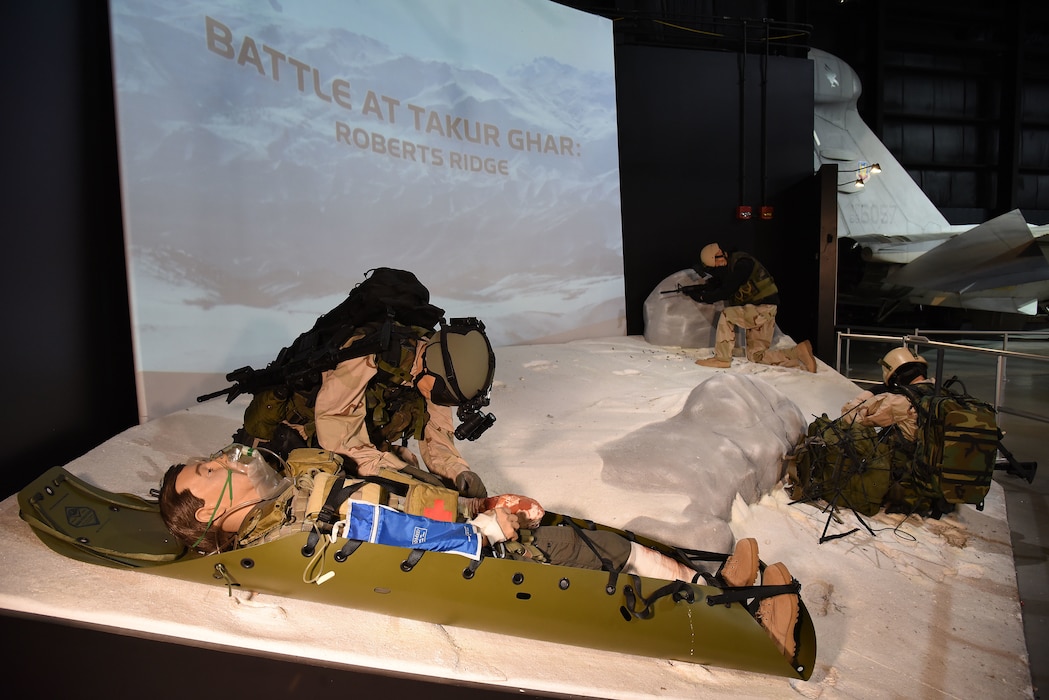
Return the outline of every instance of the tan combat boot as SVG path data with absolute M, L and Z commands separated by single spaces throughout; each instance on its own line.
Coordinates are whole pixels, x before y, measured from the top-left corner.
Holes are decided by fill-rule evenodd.
M 799 603 L 797 594 L 782 594 L 761 600 L 757 614 L 758 620 L 783 654 L 792 661 L 796 650 L 796 644 L 794 635 L 799 613 Z M 762 579 L 762 585 L 772 586 L 789 585 L 794 579 L 783 563 L 775 563 L 765 568 Z
M 797 358 L 810 373 L 817 373 L 817 364 L 815 359 L 810 341 L 806 340 L 796 346 L 796 352 Z
M 735 587 L 751 586 L 755 583 L 759 566 L 758 547 L 755 538 L 747 538 L 737 541 L 734 551 L 725 562 L 720 573 L 722 578 L 728 586 Z

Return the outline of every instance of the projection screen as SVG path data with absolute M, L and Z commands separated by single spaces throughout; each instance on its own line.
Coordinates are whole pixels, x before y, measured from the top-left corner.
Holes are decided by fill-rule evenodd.
M 377 266 L 414 271 L 449 317 L 476 316 L 485 323 L 495 346 L 625 334 L 616 108 L 611 21 L 543 0 L 268 0 L 110 1 L 124 219 L 141 421 L 185 408 L 200 395 L 225 386 L 225 373 L 245 365 L 261 368 Z

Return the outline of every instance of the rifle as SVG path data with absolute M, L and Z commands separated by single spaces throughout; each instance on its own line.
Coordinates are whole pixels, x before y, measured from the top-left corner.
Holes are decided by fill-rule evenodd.
M 226 380 L 232 382 L 231 386 L 197 397 L 197 402 L 203 402 L 226 394 L 226 402 L 230 403 L 242 393 L 254 394 L 264 390 L 284 388 L 290 394 L 300 389 L 307 390 L 319 384 L 322 372 L 334 368 L 345 360 L 366 355 L 383 353 L 395 345 L 391 342 L 396 335 L 398 352 L 401 337 L 419 337 L 415 331 L 386 322 L 376 331 L 368 334 L 346 347 L 341 347 L 344 338 L 340 337 L 334 342 L 322 342 L 316 329 L 300 336 L 292 345 L 281 349 L 276 358 L 263 369 L 255 369 L 248 365 L 232 371 L 226 375 Z
M 674 289 L 668 290 L 661 290 L 660 295 L 673 294 L 687 294 L 694 290 L 703 289 L 707 288 L 705 283 L 698 283 L 700 284 L 687 285 L 683 286 L 679 284 Z
M 702 288 L 707 288 L 707 284 L 714 277 L 710 274 L 697 269 L 696 271 L 700 276 L 701 282 L 695 284 L 682 286 L 681 284 L 677 284 L 674 290 L 661 290 L 660 295 L 673 294 L 687 294 L 692 291 Z
M 230 403 L 242 393 L 254 394 L 262 390 L 283 387 L 293 388 L 311 386 L 320 382 L 320 373 L 325 370 L 334 368 L 340 361 L 339 354 L 324 350 L 314 354 L 301 356 L 285 364 L 281 363 L 290 349 L 286 347 L 282 349 L 277 359 L 270 363 L 266 368 L 257 370 L 248 365 L 232 371 L 226 375 L 226 380 L 233 383 L 229 387 L 197 397 L 197 402 L 203 402 L 226 394 L 226 402 Z

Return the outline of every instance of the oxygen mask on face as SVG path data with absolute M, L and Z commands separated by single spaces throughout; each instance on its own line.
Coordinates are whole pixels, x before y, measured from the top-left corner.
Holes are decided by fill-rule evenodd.
M 280 494 L 291 485 L 291 481 L 280 474 L 267 463 L 259 449 L 249 447 L 238 443 L 234 443 L 212 455 L 212 459 L 225 458 L 229 469 L 247 476 L 255 490 L 264 501 Z

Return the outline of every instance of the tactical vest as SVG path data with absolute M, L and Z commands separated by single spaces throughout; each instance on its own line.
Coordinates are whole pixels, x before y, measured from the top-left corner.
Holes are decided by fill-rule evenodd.
M 772 277 L 760 262 L 745 252 L 736 252 L 731 254 L 729 267 L 733 267 L 738 260 L 745 259 L 753 260 L 753 267 L 750 277 L 737 291 L 732 298 L 727 301 L 727 305 L 736 306 L 751 304 L 770 303 L 766 299 L 778 294 L 778 289 Z
M 285 532 L 284 527 L 290 522 L 294 522 L 295 518 L 290 516 L 297 502 L 303 508 L 305 503 L 303 493 L 293 485 L 289 487 L 286 491 L 274 499 L 254 508 L 245 519 L 237 533 L 236 543 L 238 548 L 264 543 L 276 538 Z
M 464 520 L 458 508 L 459 501 L 457 492 L 420 481 L 394 470 L 382 469 L 378 477 L 367 479 L 345 477 L 341 472 L 343 461 L 339 454 L 315 448 L 301 448 L 292 451 L 287 461 L 293 485 L 274 499 L 258 506 L 250 512 L 238 531 L 237 546 L 244 547 L 270 541 L 291 533 L 329 527 L 331 523 L 324 523 L 322 515 L 326 505 L 333 507 L 332 515 L 337 518 L 345 515 L 349 499 L 389 506 L 401 512 L 447 522 Z M 346 497 L 331 503 L 332 490 L 342 490 Z
M 382 356 L 376 356 L 377 374 L 369 383 L 365 393 L 367 416 L 366 424 L 371 442 L 381 450 L 388 451 L 389 446 L 398 442 L 405 446 L 409 437 L 420 440 L 429 417 L 424 396 L 413 386 L 411 371 L 414 364 L 416 353 L 415 343 L 406 343 L 399 348 L 399 358 L 395 365 Z

